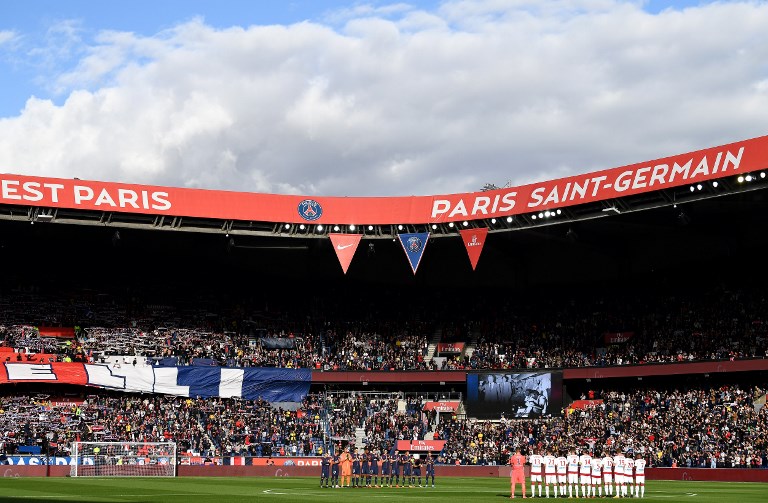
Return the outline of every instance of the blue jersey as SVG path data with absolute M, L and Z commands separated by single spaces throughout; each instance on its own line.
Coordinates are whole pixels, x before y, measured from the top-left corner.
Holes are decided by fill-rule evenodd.
M 366 475 L 370 473 L 369 468 L 369 464 L 368 457 L 364 455 L 362 459 L 361 472 L 362 474 L 366 474 Z
M 321 472 L 322 476 L 327 477 L 330 472 L 330 458 L 328 457 L 323 457 L 321 463 Z
M 431 457 L 426 463 L 425 467 L 426 469 L 426 474 L 430 475 L 434 475 L 434 461 Z
M 408 456 L 403 460 L 403 475 L 407 476 L 411 475 L 412 466 L 412 462 L 411 458 Z
M 381 469 L 381 474 L 384 475 L 389 475 L 390 473 L 390 463 L 389 458 L 385 456 L 383 459 Z
M 355 458 L 352 463 L 352 474 L 357 475 L 361 474 L 360 473 L 360 468 L 361 466 L 359 458 Z
M 371 473 L 375 475 L 379 475 L 379 461 L 378 457 L 374 455 L 374 456 L 371 457 L 370 465 L 371 463 Z
M 337 474 L 338 474 L 339 470 L 340 457 L 338 455 L 334 455 L 332 458 L 332 473 Z

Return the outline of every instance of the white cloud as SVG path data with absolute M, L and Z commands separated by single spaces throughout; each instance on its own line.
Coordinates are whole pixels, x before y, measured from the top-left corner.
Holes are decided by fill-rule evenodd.
M 10 43 L 17 39 L 18 36 L 16 32 L 11 30 L 0 30 L 0 46 L 9 44 Z
M 336 29 L 316 23 L 217 30 L 197 19 L 152 37 L 106 31 L 86 50 L 68 45 L 67 52 L 82 54 L 72 68 L 54 77 L 67 98 L 60 106 L 31 97 L 21 115 L 0 120 L 0 169 L 5 172 L 250 191 L 331 195 L 409 195 L 479 190 L 485 182 L 517 184 L 622 165 L 768 133 L 766 83 L 768 79 L 768 4 L 734 2 L 649 14 L 635 4 L 601 0 L 547 2 L 490 0 L 446 2 L 430 13 L 403 4 L 338 13 Z M 78 38 L 73 28 L 65 40 Z

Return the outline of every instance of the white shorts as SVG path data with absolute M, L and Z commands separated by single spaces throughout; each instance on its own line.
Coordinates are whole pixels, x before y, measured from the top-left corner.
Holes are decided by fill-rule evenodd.
M 604 481 L 607 485 L 608 484 L 612 482 L 613 474 L 611 473 L 605 473 L 603 475 Z
M 566 474 L 559 474 L 557 475 L 558 483 L 561 484 L 561 485 L 566 483 Z
M 623 484 L 624 482 L 624 477 L 623 473 L 615 473 L 615 483 L 618 484 Z
M 591 481 L 592 479 L 590 474 L 581 474 L 580 477 L 580 483 L 583 485 L 591 484 Z
M 534 474 L 532 473 L 530 477 L 532 483 L 533 482 L 542 482 L 542 476 L 539 472 L 539 474 Z
M 643 475 L 637 475 L 639 476 L 635 476 L 635 484 L 644 485 L 645 481 L 645 476 Z
M 625 471 L 624 476 L 626 484 L 627 483 L 632 483 L 633 478 L 633 474 L 630 472 L 631 473 L 626 473 Z
M 545 482 L 547 485 L 552 484 L 552 485 L 557 484 L 556 475 L 557 474 L 546 474 L 545 477 Z
M 569 484 L 578 484 L 579 479 L 578 478 L 578 473 L 574 473 L 572 472 L 567 474 Z

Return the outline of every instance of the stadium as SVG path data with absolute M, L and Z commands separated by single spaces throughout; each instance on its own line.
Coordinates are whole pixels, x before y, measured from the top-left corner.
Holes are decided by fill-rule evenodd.
M 622 455 L 643 460 L 649 491 L 629 482 L 623 495 L 671 501 L 765 500 L 768 477 L 768 314 L 765 217 L 768 212 L 768 136 L 569 178 L 466 194 L 381 198 L 313 197 L 212 191 L 0 174 L 0 257 L 6 266 L 2 278 L 1 396 L 3 501 L 174 501 L 194 496 L 199 501 L 414 499 L 462 498 L 481 502 L 509 497 L 510 458 L 518 448 L 525 455 Z M 357 490 L 321 487 L 321 470 L 348 451 Z M 381 470 L 395 455 L 410 467 L 425 465 L 425 479 L 391 482 Z M 614 497 L 613 489 L 597 479 L 598 497 Z M 552 496 L 564 497 L 566 484 L 554 483 Z M 535 491 L 527 464 L 525 489 Z M 428 488 L 427 463 L 435 464 Z

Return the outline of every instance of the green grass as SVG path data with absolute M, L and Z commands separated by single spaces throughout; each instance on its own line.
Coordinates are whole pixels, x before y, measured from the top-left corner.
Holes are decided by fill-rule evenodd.
M 61 502 L 78 502 L 101 503 L 115 502 L 150 503 L 160 502 L 183 503 L 278 502 L 327 503 L 370 501 L 391 502 L 424 501 L 462 503 L 509 500 L 509 484 L 507 479 L 479 478 L 449 478 L 438 480 L 437 488 L 321 489 L 317 478 L 242 478 L 186 477 L 165 479 L 159 478 L 0 478 L 0 501 L 8 503 Z M 768 503 L 768 484 L 649 481 L 646 489 L 645 500 L 663 503 L 683 502 L 690 503 L 722 503 L 731 501 L 739 503 Z

